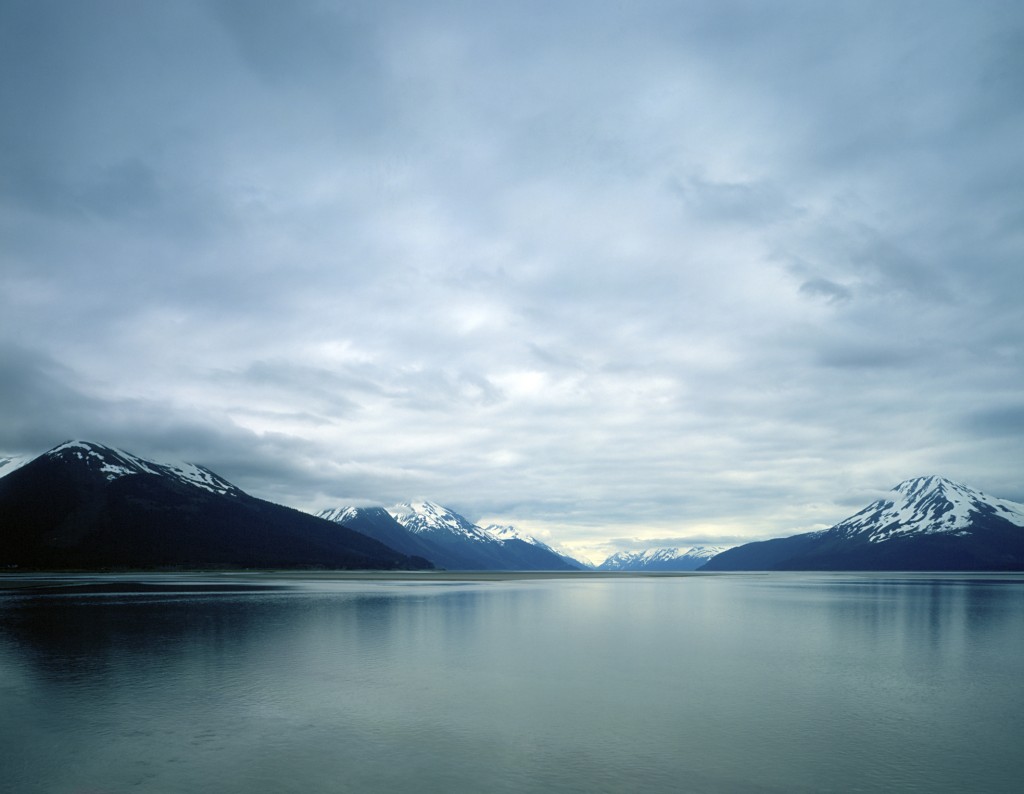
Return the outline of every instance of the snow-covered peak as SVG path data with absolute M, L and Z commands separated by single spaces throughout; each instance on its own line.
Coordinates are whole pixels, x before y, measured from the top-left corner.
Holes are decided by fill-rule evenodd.
M 358 508 L 351 506 L 344 506 L 346 507 L 327 508 L 319 511 L 316 516 L 336 523 L 343 524 L 347 521 L 354 519 L 358 514 Z
M 698 567 L 708 560 L 730 547 L 724 546 L 700 546 L 689 547 L 673 547 L 655 548 L 634 552 L 619 552 L 609 557 L 599 566 L 599 570 L 640 570 L 656 568 L 666 569 L 670 567 L 691 568 Z
M 575 557 L 567 550 L 549 544 L 527 533 L 512 525 L 504 525 L 492 524 L 483 528 L 485 532 L 500 541 L 519 540 L 547 551 L 576 567 L 585 568 L 593 568 L 592 564 L 583 562 Z
M 363 520 L 385 518 L 390 523 L 392 519 L 386 508 L 376 505 L 360 506 L 356 505 L 348 505 L 322 509 L 314 515 L 341 525 L 359 518 Z
M 881 542 L 897 537 L 919 534 L 949 533 L 956 534 L 969 534 L 969 528 L 975 521 L 988 517 L 997 517 L 1024 528 L 1024 505 L 995 498 L 937 475 L 907 479 L 891 490 L 888 498 L 879 500 L 833 527 L 831 532 L 845 536 L 866 535 L 870 542 Z
M 601 570 L 625 570 L 644 553 L 642 552 L 617 552 L 604 560 L 598 567 Z
M 475 541 L 492 543 L 498 540 L 485 531 L 462 516 L 447 508 L 429 501 L 421 501 L 401 504 L 387 510 L 397 522 L 415 534 L 451 534 L 460 535 Z
M 691 558 L 708 560 L 717 555 L 730 548 L 730 546 L 716 545 L 706 546 L 701 545 L 692 547 L 683 555 Z
M 243 492 L 205 467 L 190 463 L 161 464 L 146 460 L 127 452 L 91 442 L 79 441 L 68 441 L 45 453 L 46 457 L 59 460 L 78 461 L 112 481 L 123 477 L 145 473 L 172 478 L 182 483 L 214 493 L 237 496 Z
M 505 525 L 491 524 L 483 528 L 487 533 L 496 538 L 502 540 L 517 539 L 535 545 L 546 547 L 546 545 L 534 537 L 526 534 L 512 525 Z

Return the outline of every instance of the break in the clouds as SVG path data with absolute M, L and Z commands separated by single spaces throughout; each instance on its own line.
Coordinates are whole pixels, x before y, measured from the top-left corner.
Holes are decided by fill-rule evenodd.
M 0 5 L 0 330 L 0 449 L 24 454 L 76 436 L 208 465 L 253 493 L 307 509 L 348 501 L 432 498 L 475 518 L 516 523 L 583 550 L 670 538 L 708 541 L 776 535 L 829 524 L 905 477 L 936 472 L 1008 498 L 1022 498 L 1024 383 L 1024 10 L 1017 2 L 639 2 L 633 3 L 51 2 L 7 0 Z

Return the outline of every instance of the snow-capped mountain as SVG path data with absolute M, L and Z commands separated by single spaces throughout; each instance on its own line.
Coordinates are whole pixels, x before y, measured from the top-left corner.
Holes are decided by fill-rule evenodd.
M 431 561 L 437 567 L 449 568 L 452 561 L 446 556 L 437 544 L 408 530 L 396 521 L 383 506 L 345 506 L 321 510 L 317 516 L 361 533 L 405 554 L 424 558 Z
M 525 534 L 513 525 L 505 525 L 491 524 L 482 528 L 489 534 L 499 539 L 519 539 L 532 544 L 550 548 L 538 539 L 532 536 Z
M 437 548 L 439 556 L 428 558 L 437 565 L 450 569 L 473 570 L 570 570 L 579 568 L 581 564 L 566 559 L 549 547 L 536 541 L 531 542 L 517 536 L 498 537 L 450 509 L 429 501 L 419 501 L 399 505 L 388 510 L 392 517 L 414 535 L 433 544 Z
M 146 460 L 125 451 L 90 442 L 78 441 L 68 441 L 45 453 L 48 458 L 58 460 L 77 460 L 87 468 L 103 475 L 106 480 L 113 481 L 123 477 L 144 474 L 156 475 L 187 486 L 199 488 L 213 493 L 230 496 L 240 496 L 242 491 L 205 467 L 189 463 L 162 464 Z
M 403 503 L 392 508 L 343 506 L 321 510 L 317 515 L 365 534 L 407 554 L 423 557 L 438 567 L 450 570 L 566 570 L 580 568 L 582 564 L 561 554 L 535 539 L 528 539 L 510 528 L 499 535 L 480 527 L 454 511 L 429 501 Z
M 995 498 L 961 484 L 936 476 L 925 476 L 904 481 L 891 490 L 891 497 L 877 501 L 833 527 L 832 532 L 849 537 L 864 536 L 869 542 L 879 543 L 913 535 L 943 533 L 970 535 L 975 523 L 988 517 L 998 517 L 1018 527 L 1024 527 L 1024 505 Z
M 990 496 L 969 487 L 938 476 L 912 478 L 899 484 L 884 497 L 827 530 L 743 545 L 710 560 L 703 570 L 1024 570 L 1024 505 Z
M 473 542 L 487 544 L 491 543 L 496 539 L 481 528 L 450 509 L 429 501 L 401 503 L 388 511 L 396 521 L 410 531 L 418 535 L 446 537 L 451 536 L 460 537 Z
M 320 510 L 316 515 L 321 518 L 337 523 L 342 524 L 356 519 L 365 511 L 382 512 L 386 514 L 388 512 L 381 507 L 371 507 L 363 508 L 352 506 L 344 506 L 346 507 L 328 508 Z
M 70 440 L 0 477 L 0 567 L 31 569 L 84 569 L 185 567 L 224 568 L 244 567 L 395 568 L 430 568 L 426 559 L 416 560 L 358 532 L 248 495 L 204 466 L 157 463 L 117 449 L 90 442 Z
M 559 550 L 533 536 L 529 535 L 512 525 L 502 525 L 492 524 L 483 528 L 485 532 L 500 540 L 520 540 L 548 551 L 556 555 L 572 566 L 583 569 L 594 568 L 591 564 L 585 563 L 577 559 L 570 554 Z
M 620 552 L 607 558 L 597 569 L 603 571 L 692 571 L 698 569 L 715 556 L 730 547 L 724 546 L 696 546 L 690 547 L 655 548 L 637 552 Z

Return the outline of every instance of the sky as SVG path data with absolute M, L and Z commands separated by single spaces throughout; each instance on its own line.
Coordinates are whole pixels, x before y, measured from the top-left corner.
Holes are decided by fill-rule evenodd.
M 1024 8 L 1018 1 L 710 2 L 344 2 L 0 0 L 0 452 L 35 455 L 72 437 L 108 444 L 157 460 L 200 462 L 254 495 L 301 509 L 431 499 L 482 523 L 509 523 L 597 562 L 613 552 L 665 545 L 733 544 L 831 526 L 909 477 L 937 473 L 1002 498 L 1024 501 Z

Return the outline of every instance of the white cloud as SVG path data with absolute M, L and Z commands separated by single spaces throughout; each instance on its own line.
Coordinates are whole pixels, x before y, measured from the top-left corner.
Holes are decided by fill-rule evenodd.
M 156 456 L 193 457 L 255 493 L 312 510 L 327 500 L 360 499 L 388 503 L 425 496 L 474 514 L 544 529 L 566 544 L 601 550 L 614 538 L 763 537 L 839 520 L 860 496 L 919 473 L 948 473 L 996 495 L 1019 498 L 1024 304 L 1020 279 L 1024 116 L 1018 98 L 1020 10 L 1011 4 L 627 4 L 516 4 L 501 8 L 390 3 L 365 6 L 146 3 L 48 15 L 44 4 L 7 5 L 0 27 L 0 96 L 12 119 L 0 132 L 0 326 L 6 423 L 0 446 L 17 453 L 80 435 Z

